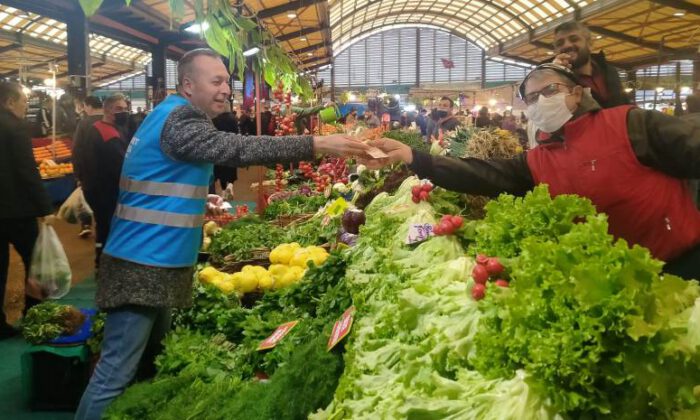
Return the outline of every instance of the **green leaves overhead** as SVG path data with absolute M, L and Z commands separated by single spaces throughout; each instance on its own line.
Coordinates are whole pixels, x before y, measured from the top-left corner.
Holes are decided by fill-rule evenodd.
M 99 8 L 104 0 L 79 0 L 80 4 L 85 14 L 85 16 L 89 17 L 93 15 Z M 130 0 L 127 0 L 127 4 L 130 3 Z
M 313 97 L 313 91 L 308 80 L 298 75 L 299 71 L 293 61 L 268 33 L 263 31 L 254 19 L 236 13 L 228 0 L 194 0 L 196 22 L 205 29 L 202 34 L 207 43 L 213 50 L 229 59 L 229 72 L 237 71 L 238 80 L 243 80 L 247 62 L 242 52 L 254 47 L 259 47 L 262 51 L 251 58 L 253 71 L 260 73 L 269 85 L 275 85 L 278 80 L 282 81 L 286 89 L 305 99 Z M 171 25 L 180 23 L 185 15 L 185 0 L 168 0 L 170 11 Z M 90 16 L 97 12 L 103 0 L 79 0 L 86 16 Z M 125 0 L 125 4 L 129 6 L 132 0 Z

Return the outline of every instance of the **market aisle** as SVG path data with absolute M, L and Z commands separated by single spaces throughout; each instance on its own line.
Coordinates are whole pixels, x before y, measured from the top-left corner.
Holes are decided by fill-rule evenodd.
M 22 354 L 29 349 L 30 345 L 20 336 L 12 339 L 0 341 L 0 353 L 3 361 L 0 365 L 0 402 L 2 406 L 0 413 L 0 420 L 68 420 L 73 418 L 73 412 L 55 412 L 43 411 L 31 412 L 24 405 L 22 397 L 22 382 L 20 366 L 20 359 Z M 94 307 L 94 300 L 95 284 L 94 279 L 90 277 L 76 285 L 67 296 L 60 300 L 61 303 L 70 304 L 79 307 Z
M 91 276 L 94 270 L 94 237 L 82 240 L 78 235 L 79 229 L 78 225 L 71 225 L 61 220 L 57 220 L 54 227 L 64 247 L 72 269 L 72 279 L 74 285 Z M 20 258 L 12 249 L 11 253 L 5 306 L 5 310 L 9 322 L 14 324 L 19 318 L 24 304 L 22 298 L 24 291 L 24 269 Z

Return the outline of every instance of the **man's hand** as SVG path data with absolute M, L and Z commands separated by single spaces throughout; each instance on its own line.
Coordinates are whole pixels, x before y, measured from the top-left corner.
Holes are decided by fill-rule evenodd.
M 358 140 L 348 136 L 340 134 L 333 134 L 335 135 L 323 136 L 314 136 L 313 141 L 314 153 L 327 154 L 348 157 L 367 157 L 367 151 L 369 150 L 370 146 Z
M 557 55 L 553 61 L 553 64 L 555 64 L 569 68 L 572 68 L 571 60 L 571 56 L 567 53 L 562 53 L 558 55 Z
M 363 159 L 361 163 L 371 169 L 377 169 L 394 163 L 401 162 L 408 164 L 412 163 L 413 157 L 412 149 L 408 146 L 396 140 L 385 138 L 369 142 L 369 146 L 376 147 L 388 155 L 388 157 L 383 159 L 373 159 L 365 160 Z

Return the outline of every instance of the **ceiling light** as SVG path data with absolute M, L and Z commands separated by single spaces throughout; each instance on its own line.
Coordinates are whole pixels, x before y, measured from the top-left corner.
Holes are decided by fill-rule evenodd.
M 547 51 L 547 55 L 554 55 L 554 52 L 552 51 Z
M 247 50 L 243 52 L 243 55 L 246 57 L 251 56 L 256 54 L 261 50 L 257 47 L 253 47 L 253 48 Z
M 495 106 L 497 103 L 496 99 L 493 98 L 488 101 L 490 102 L 488 102 L 491 107 Z
M 683 17 L 685 15 L 685 11 L 678 11 L 674 13 L 673 16 L 678 17 Z
M 289 13 L 288 12 L 287 16 L 289 19 L 293 19 L 297 17 L 297 14 L 293 12 Z
M 306 42 L 307 40 L 307 38 L 302 36 L 301 38 L 300 36 L 300 41 L 302 42 Z
M 664 87 L 657 87 L 656 90 L 657 93 L 662 93 L 664 91 Z
M 628 87 L 623 90 L 627 93 L 631 93 L 633 90 L 632 88 Z
M 602 35 L 598 35 L 594 38 L 597 39 L 601 39 L 604 37 Z

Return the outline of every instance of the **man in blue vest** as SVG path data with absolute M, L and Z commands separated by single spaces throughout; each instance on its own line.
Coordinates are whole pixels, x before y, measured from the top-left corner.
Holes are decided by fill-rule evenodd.
M 207 194 L 214 164 L 232 167 L 311 160 L 316 153 L 363 157 L 369 146 L 341 135 L 328 136 L 246 137 L 217 130 L 210 120 L 225 111 L 225 103 L 230 94 L 229 75 L 219 55 L 208 49 L 198 49 L 186 53 L 178 64 L 178 94 L 169 96 L 146 117 L 130 143 L 122 169 L 119 198 L 109 237 L 100 262 L 96 300 L 98 306 L 107 312 L 101 356 L 76 414 L 76 419 L 98 420 L 109 403 L 118 396 L 135 376 L 142 356 L 148 347 L 158 346 L 170 326 L 170 308 L 186 307 L 191 304 L 193 267 L 197 259 Z

